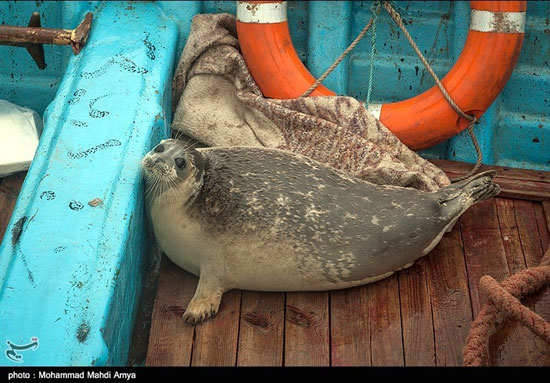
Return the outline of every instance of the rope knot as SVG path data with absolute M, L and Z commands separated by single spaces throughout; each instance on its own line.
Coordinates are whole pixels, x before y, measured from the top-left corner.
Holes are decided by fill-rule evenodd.
M 550 324 L 539 315 L 532 311 L 521 303 L 520 299 L 539 290 L 550 283 L 550 266 L 545 266 L 550 256 L 550 247 L 542 257 L 540 266 L 525 269 L 509 277 L 500 283 L 488 275 L 480 278 L 480 287 L 488 297 L 488 301 L 472 324 L 464 350 L 463 366 L 479 366 L 483 364 L 484 357 L 487 353 L 489 333 L 491 329 L 496 327 L 496 322 L 506 317 L 521 323 L 526 326 L 529 330 L 543 339 L 550 344 Z

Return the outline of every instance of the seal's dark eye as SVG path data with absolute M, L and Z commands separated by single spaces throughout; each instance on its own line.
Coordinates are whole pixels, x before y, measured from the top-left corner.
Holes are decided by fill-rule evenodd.
M 185 160 L 181 158 L 176 158 L 175 161 L 176 166 L 181 169 L 185 168 L 186 164 Z
M 155 147 L 154 152 L 157 153 L 162 153 L 164 150 L 164 146 L 162 145 L 157 145 L 159 146 Z

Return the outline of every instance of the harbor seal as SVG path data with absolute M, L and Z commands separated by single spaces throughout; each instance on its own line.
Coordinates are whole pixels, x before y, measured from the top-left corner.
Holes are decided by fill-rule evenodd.
M 192 149 L 174 138 L 163 141 L 144 157 L 142 164 L 147 186 L 146 204 L 156 238 L 161 248 L 174 263 L 199 277 L 197 289 L 183 316 L 185 320 L 195 323 L 205 320 L 217 312 L 223 293 L 233 288 L 264 291 L 312 291 L 341 289 L 377 281 L 411 265 L 435 247 L 445 232 L 471 204 L 498 194 L 500 189 L 492 180 L 495 172 L 484 172 L 431 193 L 409 188 L 376 185 L 350 176 L 306 157 L 278 149 L 239 147 Z

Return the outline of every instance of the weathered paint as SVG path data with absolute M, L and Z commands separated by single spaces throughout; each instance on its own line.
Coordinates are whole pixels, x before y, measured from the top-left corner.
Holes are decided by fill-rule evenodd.
M 470 30 L 483 32 L 512 33 L 524 33 L 525 23 L 525 12 L 495 12 L 472 9 L 471 11 Z
M 237 10 L 236 15 L 238 20 L 247 23 L 279 23 L 287 20 L 287 2 L 277 3 L 258 3 L 254 4 L 238 1 L 237 4 Z
M 550 4 L 542 2 L 528 2 L 525 27 L 525 37 L 518 63 L 508 83 L 475 128 L 483 153 L 484 163 L 489 164 L 543 170 L 550 170 L 550 79 Z M 470 24 L 470 9 L 468 1 L 446 2 L 424 2 L 405 1 L 396 3 L 409 31 L 441 79 L 453 65 L 461 52 Z M 425 91 L 435 84 L 401 32 L 386 13 L 382 11 L 378 19 L 376 48 L 377 54 L 374 66 L 373 91 L 370 100 L 375 104 L 393 102 L 407 99 Z M 341 92 L 364 100 L 367 94 L 371 44 L 369 33 L 356 47 L 349 60 L 349 78 Z M 449 159 L 474 163 L 477 156 L 466 130 L 458 135 L 429 149 L 420 152 L 423 157 Z M 351 39 L 355 37 L 369 19 L 371 2 L 352 2 Z M 330 4 L 322 2 L 316 6 L 326 6 L 325 17 L 308 21 L 316 25 L 336 25 L 336 21 L 331 19 L 328 10 Z M 329 64 L 339 55 L 329 52 L 321 60 Z M 322 40 L 325 46 L 331 46 L 332 33 L 327 33 Z M 331 74 L 325 84 L 332 89 L 337 89 Z M 324 70 L 317 70 L 308 64 L 314 76 L 319 76 Z M 316 45 L 309 48 L 321 51 L 324 46 Z
M 0 250 L 0 275 L 2 287 L 0 298 L 0 341 L 24 345 L 32 336 L 39 339 L 38 350 L 22 352 L 23 365 L 86 365 L 125 364 L 150 243 L 145 220 L 140 160 L 147 151 L 168 133 L 170 118 L 170 87 L 178 35 L 177 25 L 164 17 L 155 4 L 139 2 L 106 2 L 76 5 L 73 19 L 80 19 L 87 10 L 95 13 L 92 29 L 86 46 L 78 56 L 70 56 L 55 97 L 44 114 L 45 127 L 35 159 L 28 173 Z M 14 365 L 1 352 L 0 365 Z M 55 67 L 55 55 L 47 57 L 50 67 Z

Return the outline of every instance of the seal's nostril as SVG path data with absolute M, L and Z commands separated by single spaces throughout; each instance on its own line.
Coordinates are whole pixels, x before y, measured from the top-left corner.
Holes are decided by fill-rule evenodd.
M 164 146 L 162 145 L 157 145 L 159 146 L 155 147 L 154 152 L 157 153 L 162 153 L 164 150 Z

